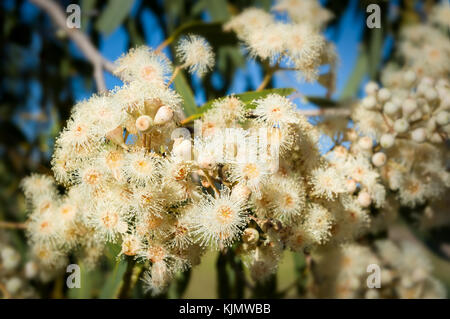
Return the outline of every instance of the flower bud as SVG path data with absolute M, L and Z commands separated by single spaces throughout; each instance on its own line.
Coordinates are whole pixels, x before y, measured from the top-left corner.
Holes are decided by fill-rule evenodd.
M 374 166 L 379 167 L 383 166 L 386 162 L 386 155 L 382 152 L 376 152 L 372 157 L 372 162 Z
M 398 112 L 399 108 L 400 108 L 398 104 L 391 101 L 389 101 L 385 103 L 383 109 L 384 113 L 388 114 L 389 115 L 393 115 Z
M 381 88 L 378 92 L 378 97 L 379 101 L 384 102 L 388 101 L 391 97 L 391 93 L 389 89 L 385 88 Z
M 407 120 L 403 118 L 399 119 L 394 122 L 394 130 L 398 133 L 403 133 L 407 131 L 409 127 L 409 124 Z
M 1 254 L 1 259 L 3 263 L 3 268 L 6 270 L 12 270 L 16 268 L 19 264 L 21 259 L 20 255 L 17 251 L 10 247 L 6 247 L 2 249 Z
M 358 144 L 362 149 L 366 150 L 370 150 L 372 148 L 373 144 L 373 142 L 371 138 L 367 136 L 366 136 L 359 139 Z
M 233 187 L 232 196 L 238 199 L 243 199 L 247 200 L 251 194 L 251 191 L 249 187 L 242 183 L 239 183 Z
M 395 139 L 394 135 L 390 134 L 383 134 L 380 139 L 380 144 L 383 148 L 387 149 L 393 146 Z
M 448 124 L 449 122 L 449 116 L 448 112 L 444 111 L 440 111 L 436 116 L 436 121 L 438 125 L 444 126 Z
M 13 295 L 15 294 L 21 289 L 22 285 L 22 281 L 20 278 L 16 277 L 13 277 L 6 281 L 5 287 L 8 292 Z
M 426 135 L 426 130 L 423 128 L 418 128 L 411 132 L 411 136 L 412 140 L 418 143 L 423 143 L 426 139 L 427 133 Z
M 190 140 L 189 140 L 181 138 L 175 140 L 172 150 L 173 156 L 179 159 L 186 160 L 190 160 L 191 158 L 191 149 L 192 145 Z
M 369 207 L 371 204 L 372 200 L 370 195 L 368 192 L 362 191 L 364 192 L 360 192 L 357 198 L 358 203 L 363 207 Z
M 375 82 L 368 82 L 365 87 L 365 91 L 367 95 L 372 95 L 376 94 L 377 91 L 379 87 L 377 83 Z
M 426 90 L 425 89 L 424 95 L 427 100 L 431 102 L 431 101 L 435 101 L 438 97 L 438 93 L 437 92 L 434 88 L 431 87 Z
M 38 267 L 36 263 L 32 261 L 28 261 L 25 265 L 24 270 L 25 270 L 25 274 L 26 278 L 31 279 L 35 277 L 38 273 Z
M 376 106 L 377 102 L 375 97 L 373 96 L 366 96 L 362 101 L 362 106 L 367 109 L 374 109 Z
M 246 228 L 243 233 L 242 238 L 244 242 L 244 243 L 251 244 L 255 244 L 258 242 L 259 238 L 259 233 L 256 229 L 252 228 Z
M 137 130 L 139 130 L 141 132 L 147 132 L 151 127 L 153 122 L 150 116 L 146 115 L 142 115 L 137 118 L 135 123 Z
M 357 185 L 356 181 L 352 179 L 350 179 L 346 181 L 346 188 L 348 192 L 352 194 L 353 193 L 356 191 Z
M 172 120 L 174 114 L 173 110 L 169 107 L 164 105 L 159 108 L 154 118 L 154 121 L 156 125 L 161 125 L 166 123 Z
M 410 86 L 413 85 L 416 79 L 416 75 L 415 72 L 410 70 L 410 71 L 405 72 L 404 76 L 403 74 L 403 79 L 406 85 Z
M 404 101 L 402 105 L 402 111 L 404 116 L 407 116 L 411 114 L 417 110 L 417 103 L 414 99 L 410 99 L 410 98 Z

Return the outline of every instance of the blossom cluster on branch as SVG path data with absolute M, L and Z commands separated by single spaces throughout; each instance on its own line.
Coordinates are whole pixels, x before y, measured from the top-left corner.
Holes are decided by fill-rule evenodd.
M 450 182 L 445 160 L 449 130 L 450 89 L 448 79 L 448 39 L 440 40 L 423 33 L 405 31 L 406 40 L 399 46 L 406 59 L 404 67 L 391 74 L 388 67 L 383 73 L 383 87 L 372 81 L 365 88 L 366 96 L 350 110 L 354 128 L 348 128 L 348 119 L 330 118 L 331 125 L 312 125 L 297 109 L 292 100 L 281 94 L 271 93 L 247 102 L 234 95 L 216 99 L 195 124 L 195 134 L 186 128 L 183 111 L 183 98 L 170 86 L 183 69 L 201 76 L 213 68 L 215 60 L 214 52 L 205 38 L 192 34 L 182 38 L 174 49 L 180 65 L 175 65 L 160 51 L 143 46 L 131 50 L 116 62 L 115 73 L 125 84 L 76 104 L 66 125 L 56 140 L 52 162 L 53 177 L 34 174 L 24 180 L 22 185 L 30 210 L 26 230 L 33 255 L 41 270 L 50 273 L 66 265 L 68 256 L 75 254 L 87 265 L 94 266 L 110 244 L 121 245 L 117 258 L 132 258 L 145 268 L 144 279 L 147 289 L 156 294 L 167 288 L 176 274 L 197 265 L 207 249 L 235 252 L 249 269 L 253 281 L 263 281 L 276 272 L 284 251 L 288 250 L 318 256 L 315 275 L 319 282 L 317 296 L 350 297 L 420 297 L 445 295 L 439 283 L 432 277 L 429 264 L 415 248 L 402 243 L 400 248 L 388 240 L 378 240 L 370 247 L 355 243 L 369 233 L 386 228 L 400 206 L 416 207 L 446 195 Z M 295 70 L 308 81 L 318 81 L 332 91 L 337 58 L 334 48 L 319 32 L 332 15 L 315 1 L 278 1 L 274 11 L 288 11 L 290 22 L 277 22 L 273 15 L 256 8 L 246 9 L 223 26 L 226 31 L 235 32 L 251 56 L 266 61 L 270 75 L 259 89 L 264 88 L 275 71 L 286 69 Z M 384 289 L 377 293 L 362 288 L 361 279 L 369 262 L 387 266 L 383 276 Z M 341 136 L 332 149 L 324 155 L 319 148 L 320 129 L 332 137 Z M 421 39 L 421 33 L 428 44 L 422 49 L 433 59 L 417 60 L 425 53 L 407 49 Z M 321 65 L 330 65 L 328 73 L 318 74 Z M 409 261 L 425 260 L 415 268 Z

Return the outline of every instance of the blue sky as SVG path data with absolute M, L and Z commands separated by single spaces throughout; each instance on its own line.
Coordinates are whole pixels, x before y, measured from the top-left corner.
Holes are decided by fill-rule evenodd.
M 335 43 L 340 61 L 338 68 L 337 90 L 334 97 L 338 97 L 351 73 L 358 55 L 358 47 L 365 25 L 365 15 L 357 8 L 358 4 L 358 0 L 352 0 L 342 19 L 336 27 L 325 29 L 325 35 L 327 39 Z M 258 86 L 262 79 L 263 75 L 257 63 L 250 60 L 245 67 L 236 71 L 235 78 L 231 87 L 228 93 L 239 93 L 245 90 L 254 89 Z M 111 60 L 115 60 L 127 50 L 129 40 L 124 27 L 119 27 L 114 32 L 107 36 L 102 36 L 100 40 L 100 50 L 105 57 Z M 275 87 L 293 87 L 299 90 L 302 94 L 311 95 L 324 95 L 326 90 L 318 84 L 300 83 L 296 78 L 294 72 L 280 72 L 275 75 L 273 83 Z M 164 39 L 164 33 L 157 19 L 152 11 L 146 9 L 142 14 L 137 17 L 142 25 L 145 33 L 145 39 L 147 44 L 152 47 L 158 46 Z M 73 85 L 77 98 L 81 99 L 87 97 L 92 93 L 83 91 L 82 86 L 75 78 Z M 194 89 L 197 103 L 202 105 L 205 101 L 199 82 L 194 80 Z M 106 72 L 105 76 L 107 87 L 111 89 L 115 86 L 122 84 L 118 79 Z M 75 55 L 81 55 L 77 48 L 72 43 L 72 50 Z M 134 8 L 136 8 L 140 0 L 135 0 Z M 136 16 L 136 10 L 132 10 L 132 14 Z
M 358 0 L 350 0 L 350 4 L 344 14 L 338 25 L 325 29 L 325 37 L 336 45 L 339 61 L 337 76 L 337 89 L 332 98 L 338 98 L 348 79 L 351 74 L 358 56 L 359 45 L 365 26 L 365 13 L 358 9 Z M 163 30 L 152 10 L 146 9 L 137 16 L 138 4 L 143 0 L 134 0 L 133 8 L 131 13 L 143 27 L 146 44 L 152 47 L 157 47 L 165 38 Z M 255 61 L 249 60 L 244 67 L 236 70 L 233 82 L 227 93 L 240 93 L 244 91 L 253 90 L 260 84 L 263 76 L 261 69 Z M 113 61 L 127 51 L 129 40 L 124 27 L 119 27 L 110 34 L 100 38 L 99 49 L 106 58 Z M 325 95 L 326 90 L 318 84 L 303 83 L 298 81 L 294 72 L 279 72 L 274 76 L 273 83 L 274 87 L 291 87 L 295 88 L 304 95 Z M 81 77 L 75 75 L 71 82 L 72 89 L 77 100 L 81 100 L 87 98 L 93 93 L 92 88 L 87 88 Z M 33 83 L 28 91 L 29 97 L 28 102 L 25 108 L 30 112 L 36 112 L 40 109 L 39 105 L 41 92 L 39 83 Z M 30 58 L 28 62 L 36 67 L 46 61 L 39 61 L 38 57 L 41 44 L 39 36 L 35 35 L 29 52 Z M 35 18 L 39 11 L 33 4 L 25 1 L 21 7 L 21 15 L 24 22 L 31 21 Z M 193 78 L 193 87 L 197 104 L 202 105 L 205 101 L 205 96 L 199 79 Z M 107 72 L 104 72 L 107 87 L 111 89 L 121 84 L 120 80 Z M 35 127 L 27 125 L 18 118 L 16 123 L 24 129 L 25 134 L 31 138 L 35 137 Z M 70 43 L 70 49 L 73 56 L 84 58 L 74 43 Z M 299 108 L 314 108 L 315 106 L 308 104 L 302 104 L 303 102 L 297 99 L 296 102 Z M 387 39 L 384 54 L 388 54 L 393 43 Z M 6 9 L 14 0 L 3 1 L 3 5 Z M 208 20 L 206 12 L 203 17 Z M 213 80 L 220 81 L 218 77 Z

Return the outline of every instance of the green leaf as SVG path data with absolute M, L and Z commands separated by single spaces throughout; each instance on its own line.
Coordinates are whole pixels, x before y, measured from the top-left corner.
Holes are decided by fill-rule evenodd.
M 230 271 L 228 271 L 227 258 L 226 254 L 222 252 L 219 252 L 216 264 L 217 272 L 217 298 L 230 298 L 231 294 L 231 284 Z
M 109 0 L 107 4 L 96 23 L 96 29 L 100 32 L 105 34 L 109 34 L 115 30 L 125 19 L 131 10 L 133 5 L 134 1 Z
M 145 40 L 144 39 L 139 32 L 139 31 L 136 24 L 135 19 L 128 19 L 128 21 L 126 23 L 127 29 L 129 33 L 130 39 L 132 46 L 139 46 L 145 44 Z
M 176 29 L 168 39 L 169 42 L 176 42 L 181 36 L 189 34 L 196 34 L 205 37 L 208 41 L 213 47 L 219 47 L 225 45 L 238 45 L 238 40 L 233 32 L 224 32 L 222 29 L 222 23 L 218 22 L 211 23 L 207 23 L 202 21 L 194 21 L 185 24 Z
M 171 299 L 181 299 L 188 286 L 191 276 L 191 269 L 188 269 L 188 270 L 177 274 L 174 281 L 172 283 L 169 288 L 168 293 L 168 297 Z
M 263 98 L 271 94 L 278 94 L 282 96 L 287 96 L 293 93 L 296 90 L 292 88 L 278 88 L 274 89 L 267 89 L 259 91 L 251 91 L 233 95 L 240 99 L 244 103 L 247 108 L 254 108 L 253 101 L 257 99 Z M 207 102 L 203 105 L 199 109 L 202 113 L 208 110 L 217 99 L 215 100 L 211 100 Z
M 228 61 L 231 63 L 232 71 L 239 67 L 243 66 L 245 62 L 245 58 L 238 48 L 233 46 L 221 46 L 217 52 L 217 60 L 216 64 L 217 68 L 220 72 L 225 74 L 228 70 L 229 72 L 230 65 Z
M 318 96 L 305 96 L 305 99 L 309 102 L 319 106 L 323 108 L 327 108 L 338 107 L 340 104 L 336 101 L 326 98 Z
M 104 299 L 111 299 L 116 296 L 121 284 L 123 276 L 127 268 L 127 262 L 124 260 L 116 262 L 114 269 L 110 273 L 100 293 L 99 298 Z
M 212 1 L 207 1 L 206 6 L 210 14 L 213 21 L 225 21 L 229 19 L 230 18 L 230 14 L 228 10 L 227 1 L 225 0 L 216 0 Z
M 297 278 L 296 281 L 296 288 L 299 295 L 302 295 L 306 289 L 307 281 L 306 273 L 307 269 L 306 259 L 303 253 L 295 253 L 293 254 L 295 274 Z
M 95 269 L 89 270 L 80 259 L 77 264 L 79 265 L 81 278 L 80 279 L 80 288 L 71 288 L 68 293 L 68 297 L 74 299 L 87 299 L 93 297 L 94 288 L 101 278 L 99 270 Z
M 382 48 L 383 44 L 383 28 L 375 28 L 371 30 L 370 50 L 368 50 L 368 69 L 370 78 L 373 80 L 375 79 L 377 74 L 378 68 L 380 64 Z
M 80 6 L 82 8 L 81 13 L 81 28 L 84 33 L 88 28 L 90 17 L 96 5 L 96 0 L 82 0 Z
M 180 94 L 184 101 L 184 111 L 187 117 L 193 114 L 194 114 L 198 111 L 197 104 L 196 106 L 194 95 L 183 73 L 183 71 L 180 71 L 174 80 L 175 90 Z
M 267 89 L 259 91 L 251 91 L 233 95 L 240 99 L 245 105 L 245 107 L 250 109 L 256 107 L 253 103 L 254 100 L 265 97 L 270 94 L 278 94 L 283 96 L 287 96 L 293 93 L 296 90 L 292 88 L 278 88 L 274 89 Z M 197 112 L 191 114 L 188 122 L 196 119 L 202 116 L 202 114 L 211 108 L 213 104 L 218 99 L 214 99 L 207 102 L 195 111 Z
M 360 86 L 362 79 L 366 73 L 368 69 L 368 63 L 369 63 L 367 54 L 364 49 L 359 55 L 356 65 L 346 85 L 341 94 L 340 99 L 342 100 L 350 98 L 355 96 Z

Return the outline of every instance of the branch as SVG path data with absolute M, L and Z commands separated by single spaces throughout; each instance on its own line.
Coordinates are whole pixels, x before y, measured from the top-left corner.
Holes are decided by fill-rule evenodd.
M 60 6 L 52 0 L 29 0 L 34 4 L 40 8 L 50 16 L 56 26 L 64 30 L 68 36 L 77 46 L 94 67 L 94 76 L 98 91 L 102 91 L 107 90 L 102 72 L 104 69 L 112 73 L 115 67 L 113 63 L 104 58 L 91 42 L 86 34 L 77 29 L 69 28 L 66 23 L 66 15 Z
M 335 109 L 331 109 L 321 108 L 322 109 L 312 110 L 298 110 L 299 113 L 305 116 L 337 116 L 346 117 L 350 115 L 350 109 L 344 108 Z
M 134 259 L 132 258 L 128 258 L 127 263 L 127 268 L 122 278 L 122 284 L 117 297 L 120 299 L 125 299 L 129 298 L 129 295 L 131 291 L 132 285 L 132 277 L 134 268 L 136 263 Z
M 26 224 L 24 223 L 20 223 L 10 222 L 0 221 L 0 229 L 26 229 Z
M 11 296 L 4 285 L 1 282 L 0 285 L 0 291 L 3 295 L 3 298 L 6 299 L 11 299 Z

